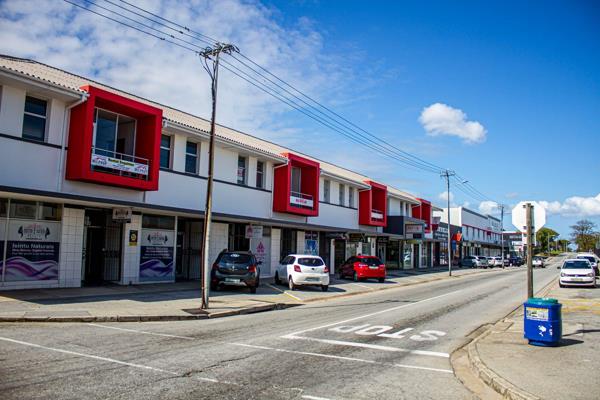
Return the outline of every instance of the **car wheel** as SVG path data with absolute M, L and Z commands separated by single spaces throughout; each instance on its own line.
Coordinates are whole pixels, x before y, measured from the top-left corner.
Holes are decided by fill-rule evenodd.
M 274 279 L 275 284 L 280 285 L 281 285 L 281 279 L 279 277 L 278 272 L 276 272 Z
M 385 282 L 385 278 L 379 278 L 378 281 L 380 283 L 384 283 Z
M 564 288 L 564 285 L 561 283 L 559 283 L 559 287 L 562 288 Z
M 354 282 L 358 282 L 359 280 L 357 272 L 355 271 L 353 276 L 353 280 Z
M 328 291 L 328 287 L 330 286 L 326 285 L 322 285 L 321 288 L 323 292 L 324 292 Z
M 296 286 L 294 282 L 293 283 L 293 279 L 290 275 L 288 279 L 288 284 L 289 290 L 293 290 L 292 291 L 296 289 Z

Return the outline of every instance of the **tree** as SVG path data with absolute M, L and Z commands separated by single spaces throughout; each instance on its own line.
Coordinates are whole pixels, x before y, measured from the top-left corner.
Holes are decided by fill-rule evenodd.
M 562 251 L 568 251 L 569 241 L 565 239 L 561 239 L 557 241 L 557 250 Z
M 544 227 L 539 229 L 536 235 L 536 239 L 537 245 L 541 252 L 548 252 L 550 245 L 559 235 L 559 233 L 549 228 Z
M 571 236 L 572 240 L 577 246 L 577 251 L 581 252 L 585 252 L 592 251 L 595 247 L 597 239 L 598 234 L 599 233 L 595 231 L 596 227 L 595 223 L 586 219 L 582 219 L 584 220 L 577 221 L 576 224 L 570 227 L 572 230 Z

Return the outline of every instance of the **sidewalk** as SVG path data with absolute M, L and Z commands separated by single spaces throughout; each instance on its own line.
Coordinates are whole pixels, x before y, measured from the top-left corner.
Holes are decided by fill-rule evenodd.
M 539 347 L 529 345 L 523 337 L 523 306 L 508 317 L 498 323 L 468 346 L 469 360 L 472 368 L 484 382 L 508 398 L 527 399 L 568 399 L 573 400 L 596 399 L 600 398 L 600 288 L 558 288 L 558 283 L 554 283 L 544 296 L 558 299 L 563 305 L 563 338 L 559 347 Z
M 255 294 L 250 294 L 246 288 L 229 288 L 211 293 L 210 310 L 206 312 L 199 310 L 201 295 L 198 281 L 169 284 L 158 284 L 127 286 L 112 285 L 99 287 L 25 290 L 0 292 L 0 322 L 23 322 L 27 321 L 48 322 L 75 322 L 176 320 L 212 318 L 286 308 L 301 305 L 309 302 L 342 297 L 445 279 L 459 279 L 464 276 L 486 273 L 501 273 L 497 270 L 458 269 L 453 272 L 453 277 L 448 277 L 446 269 L 432 268 L 428 269 L 403 271 L 391 271 L 386 282 L 338 280 L 333 277 L 328 292 L 322 292 L 320 288 L 306 287 L 291 292 L 284 286 L 277 286 L 269 282 L 263 282 Z

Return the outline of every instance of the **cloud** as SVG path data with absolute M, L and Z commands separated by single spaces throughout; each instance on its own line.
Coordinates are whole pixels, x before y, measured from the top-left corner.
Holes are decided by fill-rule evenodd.
M 492 201 L 483 201 L 479 204 L 478 208 L 480 213 L 485 214 L 498 214 L 500 211 L 496 202 Z
M 446 190 L 438 195 L 438 199 L 445 202 L 444 204 L 447 205 L 448 199 L 448 193 Z M 451 191 L 449 195 L 450 199 L 451 204 L 454 200 L 454 195 Z
M 594 197 L 584 197 L 574 196 L 567 198 L 564 202 L 554 201 L 549 202 L 547 201 L 540 201 L 540 203 L 546 210 L 550 214 L 556 214 L 569 217 L 575 216 L 580 217 L 595 217 L 600 216 L 600 193 Z
M 423 126 L 428 135 L 433 136 L 446 135 L 460 137 L 465 143 L 472 144 L 481 143 L 485 141 L 487 132 L 483 125 L 476 121 L 471 121 L 467 120 L 467 116 L 462 110 L 454 108 L 442 103 L 435 103 L 423 109 L 419 121 Z
M 509 192 L 505 194 L 505 197 L 511 199 L 518 197 L 519 193 L 515 192 Z

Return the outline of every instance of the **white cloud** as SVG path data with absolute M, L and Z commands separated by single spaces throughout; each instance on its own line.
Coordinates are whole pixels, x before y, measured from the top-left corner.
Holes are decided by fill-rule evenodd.
M 438 195 L 438 199 L 445 202 L 443 203 L 446 205 L 447 205 L 448 199 L 448 193 L 446 190 Z M 454 200 L 454 195 L 451 191 L 449 194 L 451 204 Z
M 467 120 L 467 116 L 462 110 L 454 108 L 442 103 L 435 103 L 423 109 L 419 121 L 423 126 L 428 135 L 432 136 L 445 135 L 460 137 L 465 143 L 472 144 L 480 143 L 485 141 L 487 132 L 483 125 L 476 121 L 471 121 Z
M 574 196 L 567 198 L 564 202 L 554 201 L 549 202 L 547 201 L 540 201 L 540 203 L 546 210 L 550 214 L 556 214 L 564 216 L 591 217 L 600 216 L 600 193 L 594 197 L 584 197 Z
M 493 201 L 483 201 L 479 204 L 478 208 L 480 213 L 485 214 L 496 214 L 500 212 L 499 208 L 497 203 Z

